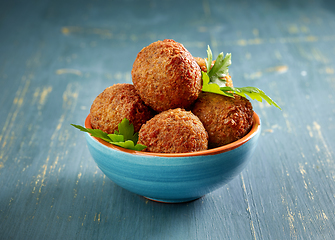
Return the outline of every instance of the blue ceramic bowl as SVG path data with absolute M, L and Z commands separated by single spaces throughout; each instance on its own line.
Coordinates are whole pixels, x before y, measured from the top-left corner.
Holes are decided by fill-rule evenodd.
M 138 194 L 155 201 L 175 203 L 178 202 L 185 202 L 197 199 L 208 193 L 221 187 L 227 183 L 240 173 L 246 165 L 256 146 L 261 130 L 261 123 L 258 115 L 254 113 L 254 123 L 251 130 L 246 136 L 239 140 L 230 144 L 220 147 L 203 151 L 188 153 L 170 154 L 141 152 L 121 148 L 108 143 L 100 139 L 93 137 L 86 133 L 86 138 L 89 150 L 96 163 L 103 173 L 111 180 L 118 185 L 134 193 Z M 85 128 L 91 128 L 89 115 L 85 122 Z

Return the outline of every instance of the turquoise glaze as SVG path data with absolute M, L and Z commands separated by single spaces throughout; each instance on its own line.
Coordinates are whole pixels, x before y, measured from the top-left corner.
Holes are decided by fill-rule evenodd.
M 86 133 L 86 138 L 89 150 L 94 160 L 103 173 L 111 180 L 118 185 L 132 192 L 146 197 L 153 200 L 164 202 L 185 202 L 197 199 L 206 194 L 223 186 L 240 173 L 246 165 L 256 146 L 261 130 L 260 121 L 256 113 L 254 116 L 254 126 L 248 135 L 234 143 L 218 148 L 195 153 L 177 154 L 162 154 L 146 153 L 123 149 L 109 144 L 95 138 Z M 90 127 L 89 116 L 85 123 L 85 127 Z

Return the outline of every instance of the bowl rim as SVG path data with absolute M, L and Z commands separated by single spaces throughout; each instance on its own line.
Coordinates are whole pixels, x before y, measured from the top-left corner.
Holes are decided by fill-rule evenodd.
M 261 122 L 259 117 L 254 110 L 253 117 L 253 123 L 252 127 L 249 132 L 245 136 L 238 140 L 220 147 L 199 151 L 195 152 L 181 153 L 157 153 L 138 151 L 127 149 L 114 145 L 103 140 L 99 138 L 93 137 L 88 133 L 87 134 L 96 141 L 107 147 L 117 151 L 119 151 L 133 155 L 151 156 L 156 157 L 190 157 L 199 156 L 214 155 L 230 151 L 237 148 L 241 146 L 247 142 L 255 136 L 260 129 Z M 89 113 L 85 120 L 85 128 L 92 129 L 90 118 L 90 114 Z

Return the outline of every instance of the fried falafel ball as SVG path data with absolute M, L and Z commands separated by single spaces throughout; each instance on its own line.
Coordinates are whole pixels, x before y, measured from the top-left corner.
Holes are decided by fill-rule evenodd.
M 205 59 L 198 57 L 194 57 L 195 59 L 202 71 L 207 72 L 207 69 Z M 223 77 L 224 78 L 226 82 L 226 86 L 229 87 L 233 87 L 233 82 L 231 77 L 229 74 Z M 212 68 L 215 62 L 215 60 L 213 60 L 211 66 Z
M 250 130 L 253 123 L 253 109 L 249 100 L 243 97 L 234 94 L 234 98 L 212 93 L 208 93 L 202 92 L 199 97 L 192 107 L 192 111 L 202 122 L 209 135 L 209 148 L 219 147 L 235 141 L 246 135 Z
M 199 151 L 208 149 L 208 134 L 200 120 L 191 112 L 179 108 L 175 109 L 172 109 L 159 113 L 142 126 L 139 133 L 138 143 L 148 147 L 143 151 L 159 153 L 182 153 Z
M 138 93 L 146 104 L 156 111 L 161 112 L 169 109 L 180 108 L 188 108 L 196 99 L 201 91 L 202 85 L 201 71 L 200 68 L 191 54 L 183 45 L 173 40 L 166 39 L 163 41 L 159 41 L 152 43 L 148 46 L 143 48 L 138 54 L 134 62 L 131 73 L 133 83 Z
M 134 126 L 134 131 L 138 132 L 143 124 L 148 120 L 154 116 L 153 110 L 146 106 L 137 93 L 133 85 L 124 83 L 120 84 L 121 83 L 113 85 L 107 88 L 101 93 L 96 97 L 91 106 L 90 112 L 90 116 L 91 124 L 94 129 L 99 129 L 109 134 L 115 133 L 113 132 L 118 129 L 118 124 L 126 117 Z

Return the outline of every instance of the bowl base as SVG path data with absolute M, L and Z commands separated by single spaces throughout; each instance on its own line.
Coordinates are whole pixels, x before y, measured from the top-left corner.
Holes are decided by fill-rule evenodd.
M 197 200 L 202 197 L 191 198 L 181 199 L 159 199 L 143 196 L 145 198 L 152 201 L 162 203 L 184 203 L 191 202 Z

